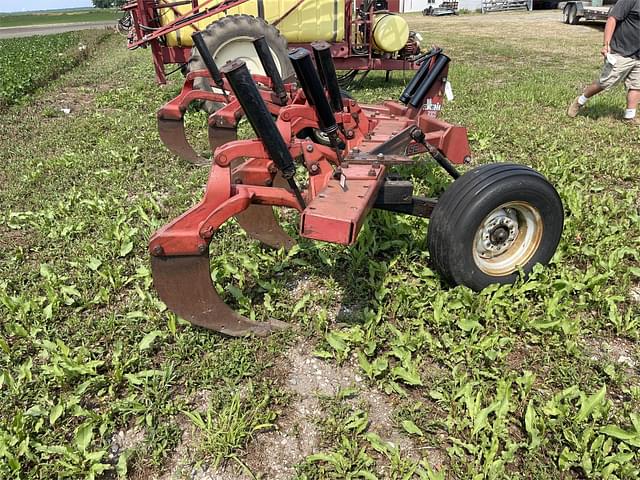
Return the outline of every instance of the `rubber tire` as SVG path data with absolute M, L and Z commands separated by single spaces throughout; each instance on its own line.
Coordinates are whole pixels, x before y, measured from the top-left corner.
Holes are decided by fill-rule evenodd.
M 239 37 L 247 37 L 255 39 L 263 35 L 276 57 L 281 69 L 281 75 L 284 80 L 294 75 L 293 67 L 289 61 L 287 41 L 274 26 L 268 24 L 262 19 L 247 15 L 230 15 L 209 24 L 203 32 L 203 37 L 208 48 L 212 54 L 216 52 L 220 46 Z M 201 70 L 206 68 L 198 51 L 194 46 L 187 67 L 187 71 Z M 211 87 L 205 79 L 199 78 L 194 81 L 194 88 L 212 91 Z M 214 112 L 224 104 L 213 102 L 203 102 L 203 109 L 210 113 Z M 222 64 L 217 66 L 221 68 Z
M 484 218 L 495 209 L 506 202 L 515 201 L 525 201 L 538 210 L 543 221 L 543 231 L 539 246 L 528 263 L 521 268 L 527 275 L 536 263 L 547 264 L 555 252 L 563 230 L 564 211 L 559 195 L 543 175 L 530 168 L 521 165 L 500 163 L 480 166 L 466 173 L 455 181 L 440 197 L 430 219 L 427 242 L 432 262 L 437 271 L 453 284 L 467 286 L 477 292 L 494 283 L 504 284 L 515 282 L 518 277 L 518 271 L 502 276 L 488 275 L 477 266 L 473 258 L 474 236 Z
M 567 15 L 567 23 L 571 25 L 576 25 L 579 23 L 579 19 L 580 19 L 577 14 L 577 9 L 576 5 L 572 4 L 570 5 L 569 6 L 569 11 Z

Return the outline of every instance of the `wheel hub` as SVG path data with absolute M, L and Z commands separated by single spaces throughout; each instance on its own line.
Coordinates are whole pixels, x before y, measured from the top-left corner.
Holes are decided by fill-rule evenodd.
M 500 254 L 509 249 L 518 235 L 518 221 L 516 212 L 512 209 L 499 209 L 487 218 L 481 227 L 480 243 L 478 246 L 478 254 L 484 258 L 492 258 Z
M 501 226 L 494 229 L 490 234 L 490 240 L 493 245 L 500 245 L 504 243 L 507 239 L 509 235 L 509 230 Z
M 476 231 L 473 250 L 473 255 L 476 265 L 486 274 L 494 276 L 508 275 L 527 264 L 539 247 L 543 230 L 542 218 L 539 211 L 527 202 L 513 201 L 501 205 L 484 218 Z

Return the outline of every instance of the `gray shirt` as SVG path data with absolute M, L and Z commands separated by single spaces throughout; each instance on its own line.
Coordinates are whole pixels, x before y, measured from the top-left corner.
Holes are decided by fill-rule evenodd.
M 610 46 L 612 51 L 626 57 L 632 57 L 636 59 L 640 59 L 640 0 L 620 0 L 610 9 L 609 15 L 617 19 L 617 25 L 612 38 Z

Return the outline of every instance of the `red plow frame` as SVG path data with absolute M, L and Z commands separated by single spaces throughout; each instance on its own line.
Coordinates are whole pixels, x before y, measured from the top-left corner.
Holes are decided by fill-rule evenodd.
M 267 58 L 265 68 L 269 76 L 252 76 L 241 60 L 223 66 L 224 80 L 214 64 L 211 71 L 194 72 L 187 77 L 181 93 L 157 113 L 162 138 L 173 152 L 194 163 L 207 163 L 185 141 L 183 119 L 189 103 L 196 100 L 226 102 L 225 106 L 209 117 L 209 136 L 214 156 L 204 196 L 199 203 L 155 233 L 149 241 L 155 287 L 170 309 L 194 324 L 230 335 L 265 334 L 283 326 L 282 322 L 254 322 L 236 313 L 221 300 L 211 281 L 208 251 L 217 229 L 233 216 L 250 236 L 273 248 L 290 248 L 296 242 L 279 224 L 272 207 L 292 208 L 300 213 L 299 233 L 303 237 L 346 245 L 353 244 L 369 211 L 375 208 L 428 217 L 436 203 L 435 199 L 413 196 L 412 187 L 405 182 L 398 185 L 387 181 L 387 170 L 393 166 L 416 163 L 412 156 L 427 152 L 457 176 L 454 166 L 471 160 L 465 128 L 448 124 L 435 118 L 441 107 L 449 59 L 435 50 L 416 74 L 416 80 L 405 89 L 406 103 L 388 101 L 380 105 L 361 105 L 354 100 L 335 96 L 337 81 L 328 43 L 322 42 L 312 45 L 323 85 L 307 50 L 299 49 L 290 54 L 301 86 L 284 84 Z M 238 120 L 246 115 L 259 138 L 250 140 L 233 140 Z M 214 87 L 221 88 L 221 94 L 194 90 L 193 79 L 206 76 Z M 304 169 L 309 180 L 302 189 L 294 178 L 296 169 Z M 308 132 L 323 132 L 329 141 L 311 140 Z M 324 92 L 325 85 L 331 99 L 331 106 Z

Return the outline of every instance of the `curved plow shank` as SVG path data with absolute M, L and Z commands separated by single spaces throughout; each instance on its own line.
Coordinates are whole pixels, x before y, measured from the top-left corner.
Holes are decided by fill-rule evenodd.
M 158 118 L 158 129 L 161 140 L 170 151 L 181 158 L 195 165 L 202 166 L 211 164 L 211 160 L 205 158 L 198 154 L 189 143 L 186 137 L 183 119 L 178 120 Z
M 283 248 L 287 250 L 291 249 L 297 242 L 286 233 L 276 219 L 273 207 L 253 204 L 245 211 L 235 216 L 238 223 L 247 233 L 251 237 L 273 248 Z
M 226 305 L 217 293 L 211 279 L 210 268 L 210 263 L 208 255 L 184 256 L 152 257 L 152 268 L 154 285 L 161 299 L 171 311 L 195 325 L 216 331 L 233 337 L 249 335 L 265 336 L 276 330 L 288 327 L 286 323 L 275 320 L 265 323 L 252 321 L 234 311 Z
M 214 153 L 217 148 L 229 142 L 233 141 L 237 139 L 237 126 L 231 127 L 218 127 L 210 125 L 208 128 L 208 138 L 211 152 Z
M 240 227 L 246 231 L 248 235 L 270 247 L 278 249 L 283 248 L 288 251 L 297 243 L 282 227 L 277 218 L 273 207 L 261 205 L 252 204 L 248 209 L 235 216 L 235 218 Z M 273 186 L 276 187 L 288 188 L 287 182 L 278 174 L 275 178 Z

